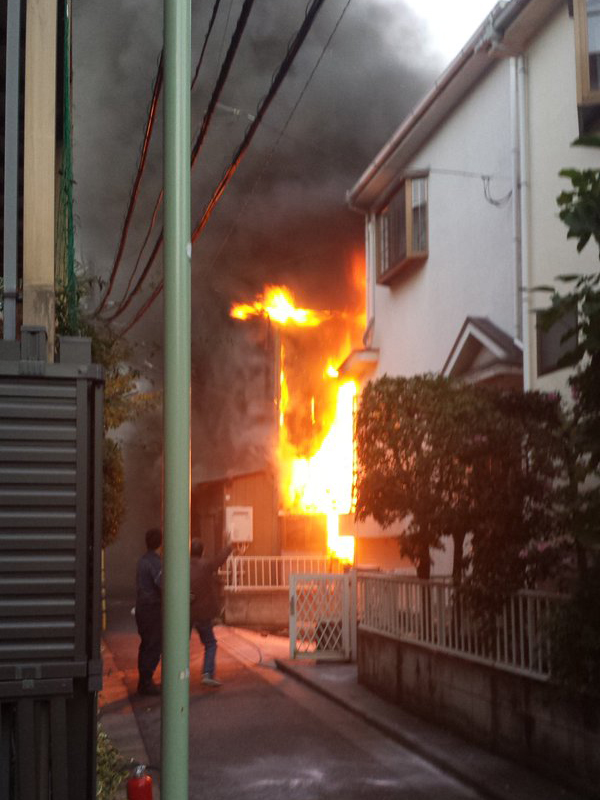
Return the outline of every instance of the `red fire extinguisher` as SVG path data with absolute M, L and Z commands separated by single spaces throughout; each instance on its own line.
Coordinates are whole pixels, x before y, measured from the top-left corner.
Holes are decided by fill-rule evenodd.
M 133 776 L 128 779 L 127 784 L 127 796 L 128 800 L 153 800 L 152 784 L 153 784 L 151 776 L 147 774 L 146 769 L 144 765 L 140 765 L 135 768 Z

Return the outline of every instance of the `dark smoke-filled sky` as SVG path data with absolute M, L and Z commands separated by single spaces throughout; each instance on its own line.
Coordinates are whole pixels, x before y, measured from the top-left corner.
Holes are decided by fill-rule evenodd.
M 264 353 L 259 335 L 227 317 L 232 301 L 249 301 L 268 283 L 284 283 L 292 289 L 300 305 L 341 311 L 357 301 L 349 272 L 353 255 L 364 247 L 363 219 L 345 207 L 345 194 L 440 71 L 441 60 L 431 52 L 423 25 L 400 0 L 353 0 L 274 153 L 273 147 L 347 1 L 327 0 L 239 169 L 193 251 L 192 405 L 192 457 L 194 481 L 255 467 L 262 457 L 264 428 Z M 78 258 L 87 271 L 107 277 L 115 254 L 136 166 L 162 40 L 162 0 L 78 0 L 73 9 L 74 155 Z M 306 0 L 256 0 L 235 62 L 192 176 L 192 228 L 228 163 L 289 44 L 304 17 Z M 118 300 L 135 262 L 161 182 L 162 104 L 114 298 Z M 192 95 L 192 129 L 196 134 L 242 4 L 240 0 L 222 0 L 199 79 Z M 141 368 L 161 386 L 162 303 L 159 299 L 130 334 Z M 192 0 L 192 69 L 200 52 L 214 2 Z M 155 420 L 140 426 L 135 447 L 157 453 L 160 427 Z M 146 485 L 161 477 L 156 457 L 145 459 Z M 159 279 L 163 264 L 158 258 L 143 299 Z M 129 322 L 137 304 L 118 321 Z

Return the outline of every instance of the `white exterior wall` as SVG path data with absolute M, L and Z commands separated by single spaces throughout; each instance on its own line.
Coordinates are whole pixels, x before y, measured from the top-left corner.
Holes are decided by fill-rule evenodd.
M 513 249 L 512 198 L 500 209 L 485 200 L 482 175 L 493 175 L 489 190 L 494 198 L 504 197 L 511 189 L 510 85 L 508 61 L 501 60 L 474 90 L 406 168 L 429 170 L 429 257 L 423 265 L 397 277 L 390 286 L 374 285 L 375 266 L 373 247 L 368 251 L 369 313 L 375 312 L 372 347 L 380 348 L 376 377 L 384 374 L 407 375 L 440 371 L 467 315 L 486 316 L 508 334 L 516 336 L 515 299 L 516 286 Z
M 575 239 L 567 240 L 567 227 L 559 220 L 556 199 L 561 191 L 570 188 L 570 181 L 557 175 L 562 168 L 599 168 L 600 152 L 599 148 L 574 147 L 570 145 L 579 136 L 576 91 L 575 44 L 573 24 L 565 5 L 535 39 L 527 53 L 528 71 L 531 200 L 530 207 L 530 286 L 552 285 L 557 274 L 598 271 L 598 248 L 590 241 L 581 254 L 577 254 Z M 537 378 L 535 319 L 530 316 L 530 356 L 528 364 L 532 387 L 545 390 L 564 389 L 569 370 L 562 370 Z M 545 295 L 539 294 L 532 297 L 532 307 L 541 307 L 545 301 Z
M 513 218 L 513 197 L 500 209 L 486 202 L 481 178 L 447 173 L 466 172 L 495 176 L 490 185 L 492 198 L 503 198 L 512 188 L 510 59 L 505 57 L 487 74 L 407 166 L 406 170 L 429 169 L 429 257 L 424 264 L 395 278 L 390 286 L 375 284 L 375 213 L 367 216 L 367 317 L 372 327 L 369 346 L 379 349 L 379 362 L 373 380 L 385 374 L 408 376 L 442 369 L 466 316 L 485 316 L 512 337 L 518 336 L 516 306 L 522 296 L 521 279 L 517 278 Z M 597 168 L 600 163 L 600 149 L 570 146 L 579 135 L 576 93 L 575 44 L 573 25 L 565 4 L 537 35 L 524 54 L 527 71 L 527 131 L 529 164 L 529 204 L 527 210 L 529 245 L 528 286 L 551 284 L 559 273 L 598 271 L 598 251 L 593 241 L 578 255 L 575 240 L 566 240 L 567 229 L 559 219 L 556 196 L 571 183 L 557 174 L 563 167 Z M 535 321 L 532 313 L 528 319 L 530 348 L 524 359 L 532 389 L 564 390 L 569 372 L 563 369 L 538 378 Z M 450 542 L 445 552 L 433 551 L 434 574 L 448 574 L 451 570 L 452 546 Z M 382 531 L 371 519 L 358 527 L 358 536 L 397 536 L 398 530 Z M 546 294 L 530 295 L 531 308 L 542 307 Z

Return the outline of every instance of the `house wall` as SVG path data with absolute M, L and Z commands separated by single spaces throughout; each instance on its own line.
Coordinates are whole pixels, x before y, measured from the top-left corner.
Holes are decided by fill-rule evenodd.
M 279 555 L 281 548 L 278 529 L 277 500 L 276 479 L 270 472 L 266 471 L 234 478 L 225 485 L 224 501 L 226 506 L 253 506 L 253 541 L 246 551 L 245 555 Z
M 560 192 L 570 187 L 570 181 L 559 176 L 559 171 L 566 167 L 581 169 L 599 167 L 600 155 L 599 149 L 571 145 L 579 137 L 576 91 L 575 40 L 573 24 L 565 4 L 533 41 L 527 52 L 528 74 L 530 163 L 531 202 L 530 207 L 530 283 L 532 287 L 553 283 L 556 276 L 562 273 L 598 271 L 598 248 L 591 241 L 581 254 L 577 254 L 575 240 L 567 240 L 567 227 L 559 220 L 556 199 Z M 565 369 L 537 378 L 537 354 L 535 343 L 535 319 L 530 315 L 530 341 L 532 345 L 527 363 L 532 387 L 547 390 L 563 389 L 569 372 Z M 544 294 L 532 297 L 532 307 L 542 307 L 545 301 Z
M 505 197 L 511 188 L 511 143 L 510 132 L 509 63 L 503 59 L 496 64 L 406 168 L 429 170 L 429 257 L 423 265 L 407 270 L 389 286 L 376 285 L 374 289 L 374 324 L 372 345 L 380 350 L 375 378 L 385 374 L 410 375 L 441 369 L 467 315 L 486 316 L 510 335 L 516 334 L 515 287 L 512 226 L 512 198 L 502 207 L 496 207 L 485 199 L 482 175 L 494 175 L 489 188 L 494 198 Z M 374 258 L 371 251 L 369 261 L 369 281 L 373 287 L 375 272 Z
M 553 685 L 517 675 L 358 629 L 358 681 L 372 690 L 412 712 L 458 732 L 480 745 L 512 758 L 582 790 L 585 796 L 600 797 L 600 703 L 589 698 L 567 701 Z

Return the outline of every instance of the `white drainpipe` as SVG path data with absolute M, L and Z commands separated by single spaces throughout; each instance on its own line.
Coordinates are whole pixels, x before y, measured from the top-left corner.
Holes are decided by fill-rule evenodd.
M 520 54 L 516 59 L 516 72 L 518 115 L 519 160 L 520 236 L 521 252 L 520 256 L 521 276 L 523 368 L 524 391 L 531 389 L 531 351 L 532 345 L 530 333 L 531 323 L 530 238 L 530 170 L 529 147 L 529 125 L 527 88 L 528 78 L 526 57 Z
M 514 291 L 514 337 L 521 344 L 523 337 L 523 311 L 521 291 L 522 275 L 521 212 L 520 149 L 520 139 L 518 93 L 518 57 L 510 57 L 510 97 L 511 131 L 512 181 L 513 217 Z

